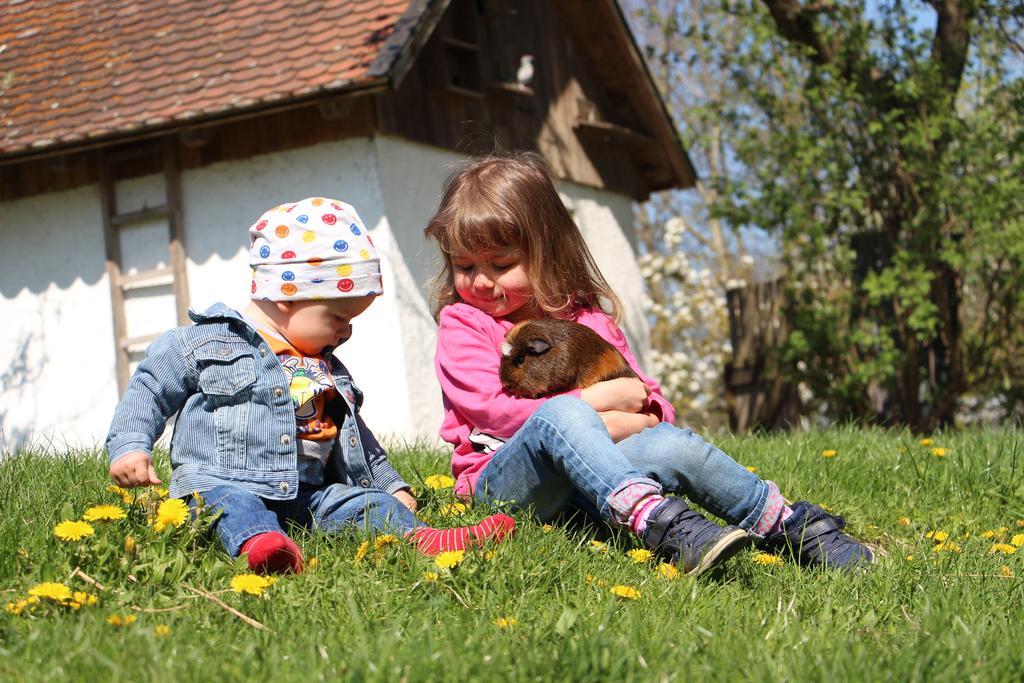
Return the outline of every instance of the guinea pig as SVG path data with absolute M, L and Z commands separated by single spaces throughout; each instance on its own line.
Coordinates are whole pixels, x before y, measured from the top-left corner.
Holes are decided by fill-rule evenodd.
M 623 377 L 637 376 L 619 351 L 590 328 L 572 321 L 552 319 L 522 321 L 509 331 L 501 348 L 500 379 L 505 391 L 520 398 L 535 398 L 576 389 L 581 389 L 601 381 Z

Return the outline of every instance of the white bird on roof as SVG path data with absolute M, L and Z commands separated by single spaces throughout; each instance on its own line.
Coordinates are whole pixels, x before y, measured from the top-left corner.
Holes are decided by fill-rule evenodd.
M 523 54 L 521 58 L 516 74 L 516 81 L 523 86 L 529 86 L 534 76 L 533 54 Z

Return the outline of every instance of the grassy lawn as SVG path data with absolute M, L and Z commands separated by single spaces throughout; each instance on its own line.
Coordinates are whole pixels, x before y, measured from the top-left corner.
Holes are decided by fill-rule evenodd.
M 867 574 L 848 576 L 759 562 L 764 558 L 749 550 L 730 561 L 718 575 L 697 580 L 664 576 L 653 562 L 634 562 L 632 539 L 585 528 L 545 527 L 520 517 L 517 537 L 493 549 L 473 550 L 450 573 L 401 544 L 375 543 L 357 563 L 361 538 L 300 533 L 295 537 L 316 566 L 303 575 L 279 579 L 259 596 L 231 591 L 231 579 L 244 570 L 188 524 L 158 532 L 147 525 L 142 502 L 132 505 L 125 520 L 93 524 L 96 534 L 79 542 L 58 541 L 52 528 L 99 503 L 122 504 L 119 494 L 107 490 L 106 461 L 91 454 L 9 456 L 0 462 L 0 603 L 15 606 L 0 613 L 0 680 L 307 680 L 344 678 L 394 680 L 956 680 L 1017 681 L 1024 677 L 1024 550 L 1011 554 L 1024 535 L 1024 441 L 1020 433 L 944 433 L 925 446 L 908 434 L 848 429 L 786 436 L 719 439 L 719 445 L 793 497 L 823 503 L 846 517 L 854 533 L 882 547 L 887 557 Z M 477 520 L 488 510 L 452 511 L 450 492 L 429 490 L 422 479 L 448 471 L 444 453 L 415 449 L 393 452 L 392 461 L 419 489 L 424 514 L 436 525 Z M 98 597 L 77 609 L 45 599 L 12 615 L 34 585 L 51 580 Z M 609 590 L 615 585 L 635 588 L 637 598 L 618 597 Z M 949 535 L 938 551 L 932 530 Z M 125 536 L 135 539 L 135 552 L 125 550 Z

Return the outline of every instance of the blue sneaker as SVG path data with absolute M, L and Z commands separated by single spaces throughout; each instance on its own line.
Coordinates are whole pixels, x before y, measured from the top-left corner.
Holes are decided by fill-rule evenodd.
M 841 517 L 830 514 L 819 506 L 800 500 L 792 506 L 793 514 L 783 522 L 782 529 L 766 536 L 763 542 L 765 548 L 774 552 L 786 551 L 802 566 L 824 566 L 845 571 L 850 571 L 872 564 L 875 558 L 871 550 L 865 545 L 841 531 L 846 521 Z
M 654 509 L 649 518 L 644 540 L 646 546 L 676 564 L 689 576 L 696 576 L 727 560 L 751 544 L 748 533 L 736 526 L 720 526 L 692 510 L 682 498 L 668 498 Z

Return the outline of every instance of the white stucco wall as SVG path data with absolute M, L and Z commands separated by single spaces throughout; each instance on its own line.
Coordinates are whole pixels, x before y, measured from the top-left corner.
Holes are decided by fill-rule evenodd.
M 97 426 L 108 422 L 116 394 L 113 335 L 99 195 L 96 186 L 34 197 L 0 204 L 0 321 L 0 409 L 0 448 L 9 449 L 26 440 L 61 451 L 71 446 L 96 443 Z
M 379 136 L 337 142 L 214 165 L 183 173 L 182 188 L 190 306 L 200 310 L 219 300 L 239 309 L 248 302 L 247 228 L 267 207 L 317 194 L 347 201 L 357 208 L 382 256 L 385 295 L 354 323 L 355 335 L 338 352 L 366 394 L 364 417 L 379 436 L 434 442 L 441 415 L 441 401 L 432 366 L 436 329 L 426 300 L 426 282 L 437 268 L 435 249 L 422 238 L 422 228 L 436 207 L 444 179 L 461 157 L 444 150 Z M 0 204 L 0 317 L 13 323 L 0 329 L 0 447 L 8 449 L 26 440 L 36 445 L 51 443 L 57 448 L 101 445 L 118 397 L 114 369 L 114 347 L 98 188 L 89 187 Z M 641 362 L 647 358 L 647 334 L 641 311 L 642 284 L 632 250 L 632 203 L 628 197 L 563 182 L 558 188 L 576 217 L 603 271 L 626 305 L 625 330 Z M 173 311 L 168 288 L 156 288 L 141 293 L 129 309 L 129 335 L 142 334 L 172 325 Z M 140 227 L 122 241 L 127 269 L 155 267 L 167 259 L 159 224 Z M 162 202 L 162 175 L 120 182 L 117 193 L 121 211 Z

